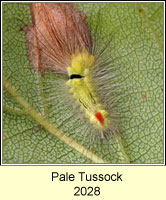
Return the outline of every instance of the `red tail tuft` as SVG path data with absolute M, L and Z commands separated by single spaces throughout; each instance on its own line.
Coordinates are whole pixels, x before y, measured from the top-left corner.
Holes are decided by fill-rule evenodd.
M 104 119 L 101 113 L 99 113 L 99 112 L 95 114 L 96 117 L 100 122 L 102 125 L 104 123 Z

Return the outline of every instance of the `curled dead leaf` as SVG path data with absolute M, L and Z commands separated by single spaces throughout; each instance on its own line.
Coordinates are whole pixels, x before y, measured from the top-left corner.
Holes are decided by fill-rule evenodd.
M 28 49 L 28 53 L 31 67 L 36 71 L 38 71 L 42 73 L 46 71 L 54 71 L 60 73 L 66 73 L 66 67 L 70 66 L 72 54 L 77 52 L 84 51 L 92 52 L 92 40 L 90 31 L 86 22 L 86 16 L 84 13 L 77 11 L 73 4 L 69 3 L 32 3 L 30 7 L 31 7 L 32 20 L 33 24 L 23 28 L 27 39 Z

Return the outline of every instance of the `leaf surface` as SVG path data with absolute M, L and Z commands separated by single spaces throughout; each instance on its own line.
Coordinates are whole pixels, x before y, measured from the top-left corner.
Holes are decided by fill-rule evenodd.
M 119 121 L 121 129 L 120 134 L 115 134 L 111 135 L 108 141 L 94 143 L 93 148 L 87 150 L 88 145 L 84 134 L 90 134 L 91 128 L 84 129 L 88 125 L 88 120 L 78 120 L 80 113 L 79 109 L 71 109 L 73 103 L 69 101 L 67 90 L 62 90 L 61 86 L 65 85 L 65 79 L 54 73 L 43 78 L 29 67 L 25 37 L 22 28 L 31 24 L 31 18 L 29 4 L 19 3 L 3 3 L 3 75 L 4 79 L 3 98 L 3 163 L 91 163 L 96 162 L 119 163 L 163 163 L 163 3 L 80 3 L 76 5 L 86 13 L 93 13 L 92 17 L 97 16 L 98 10 L 101 10 L 102 33 L 105 37 L 113 32 L 111 55 L 114 61 L 114 65 L 119 67 L 120 80 L 123 84 L 123 95 L 121 98 L 122 105 L 116 105 L 121 109 Z M 44 83 L 50 81 L 57 85 L 57 89 L 47 91 L 49 96 L 53 94 L 54 106 L 47 105 L 42 90 Z M 77 142 L 70 140 L 73 137 Z

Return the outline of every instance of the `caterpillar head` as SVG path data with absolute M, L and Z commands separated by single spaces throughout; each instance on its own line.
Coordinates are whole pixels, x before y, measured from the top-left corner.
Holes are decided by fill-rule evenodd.
M 79 53 L 75 54 L 72 54 L 71 68 L 67 68 L 69 76 L 71 76 L 73 74 L 78 74 L 82 76 L 86 76 L 89 72 L 89 71 L 94 65 L 95 61 L 95 57 L 87 52 L 87 51 Z

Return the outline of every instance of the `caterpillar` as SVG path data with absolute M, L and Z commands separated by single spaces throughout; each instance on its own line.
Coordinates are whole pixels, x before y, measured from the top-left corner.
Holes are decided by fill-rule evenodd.
M 108 116 L 108 113 L 100 101 L 93 85 L 92 75 L 95 67 L 96 69 L 98 64 L 97 56 L 98 56 L 94 50 L 95 46 L 91 33 L 86 21 L 86 17 L 84 13 L 77 11 L 75 7 L 71 4 L 59 3 L 52 4 L 42 3 L 32 3 L 31 6 L 33 25 L 24 28 L 28 43 L 29 52 L 29 56 L 32 68 L 42 73 L 49 71 L 60 73 L 67 74 L 69 79 L 66 83 L 69 87 L 69 90 L 85 115 L 93 125 L 100 133 L 100 137 L 104 139 L 104 132 L 108 130 L 112 125 Z
M 72 58 L 71 67 L 68 67 L 67 69 L 69 76 L 70 80 L 66 83 L 71 87 L 70 91 L 73 95 L 73 96 L 77 101 L 80 105 L 82 110 L 84 110 L 86 115 L 89 119 L 92 124 L 98 129 L 102 131 L 103 130 L 108 128 L 110 123 L 108 117 L 107 119 L 108 114 L 107 112 L 100 103 L 93 87 L 93 85 L 91 75 L 93 69 L 90 68 L 96 67 L 95 66 L 95 57 L 87 52 L 82 52 L 77 55 L 72 54 Z

